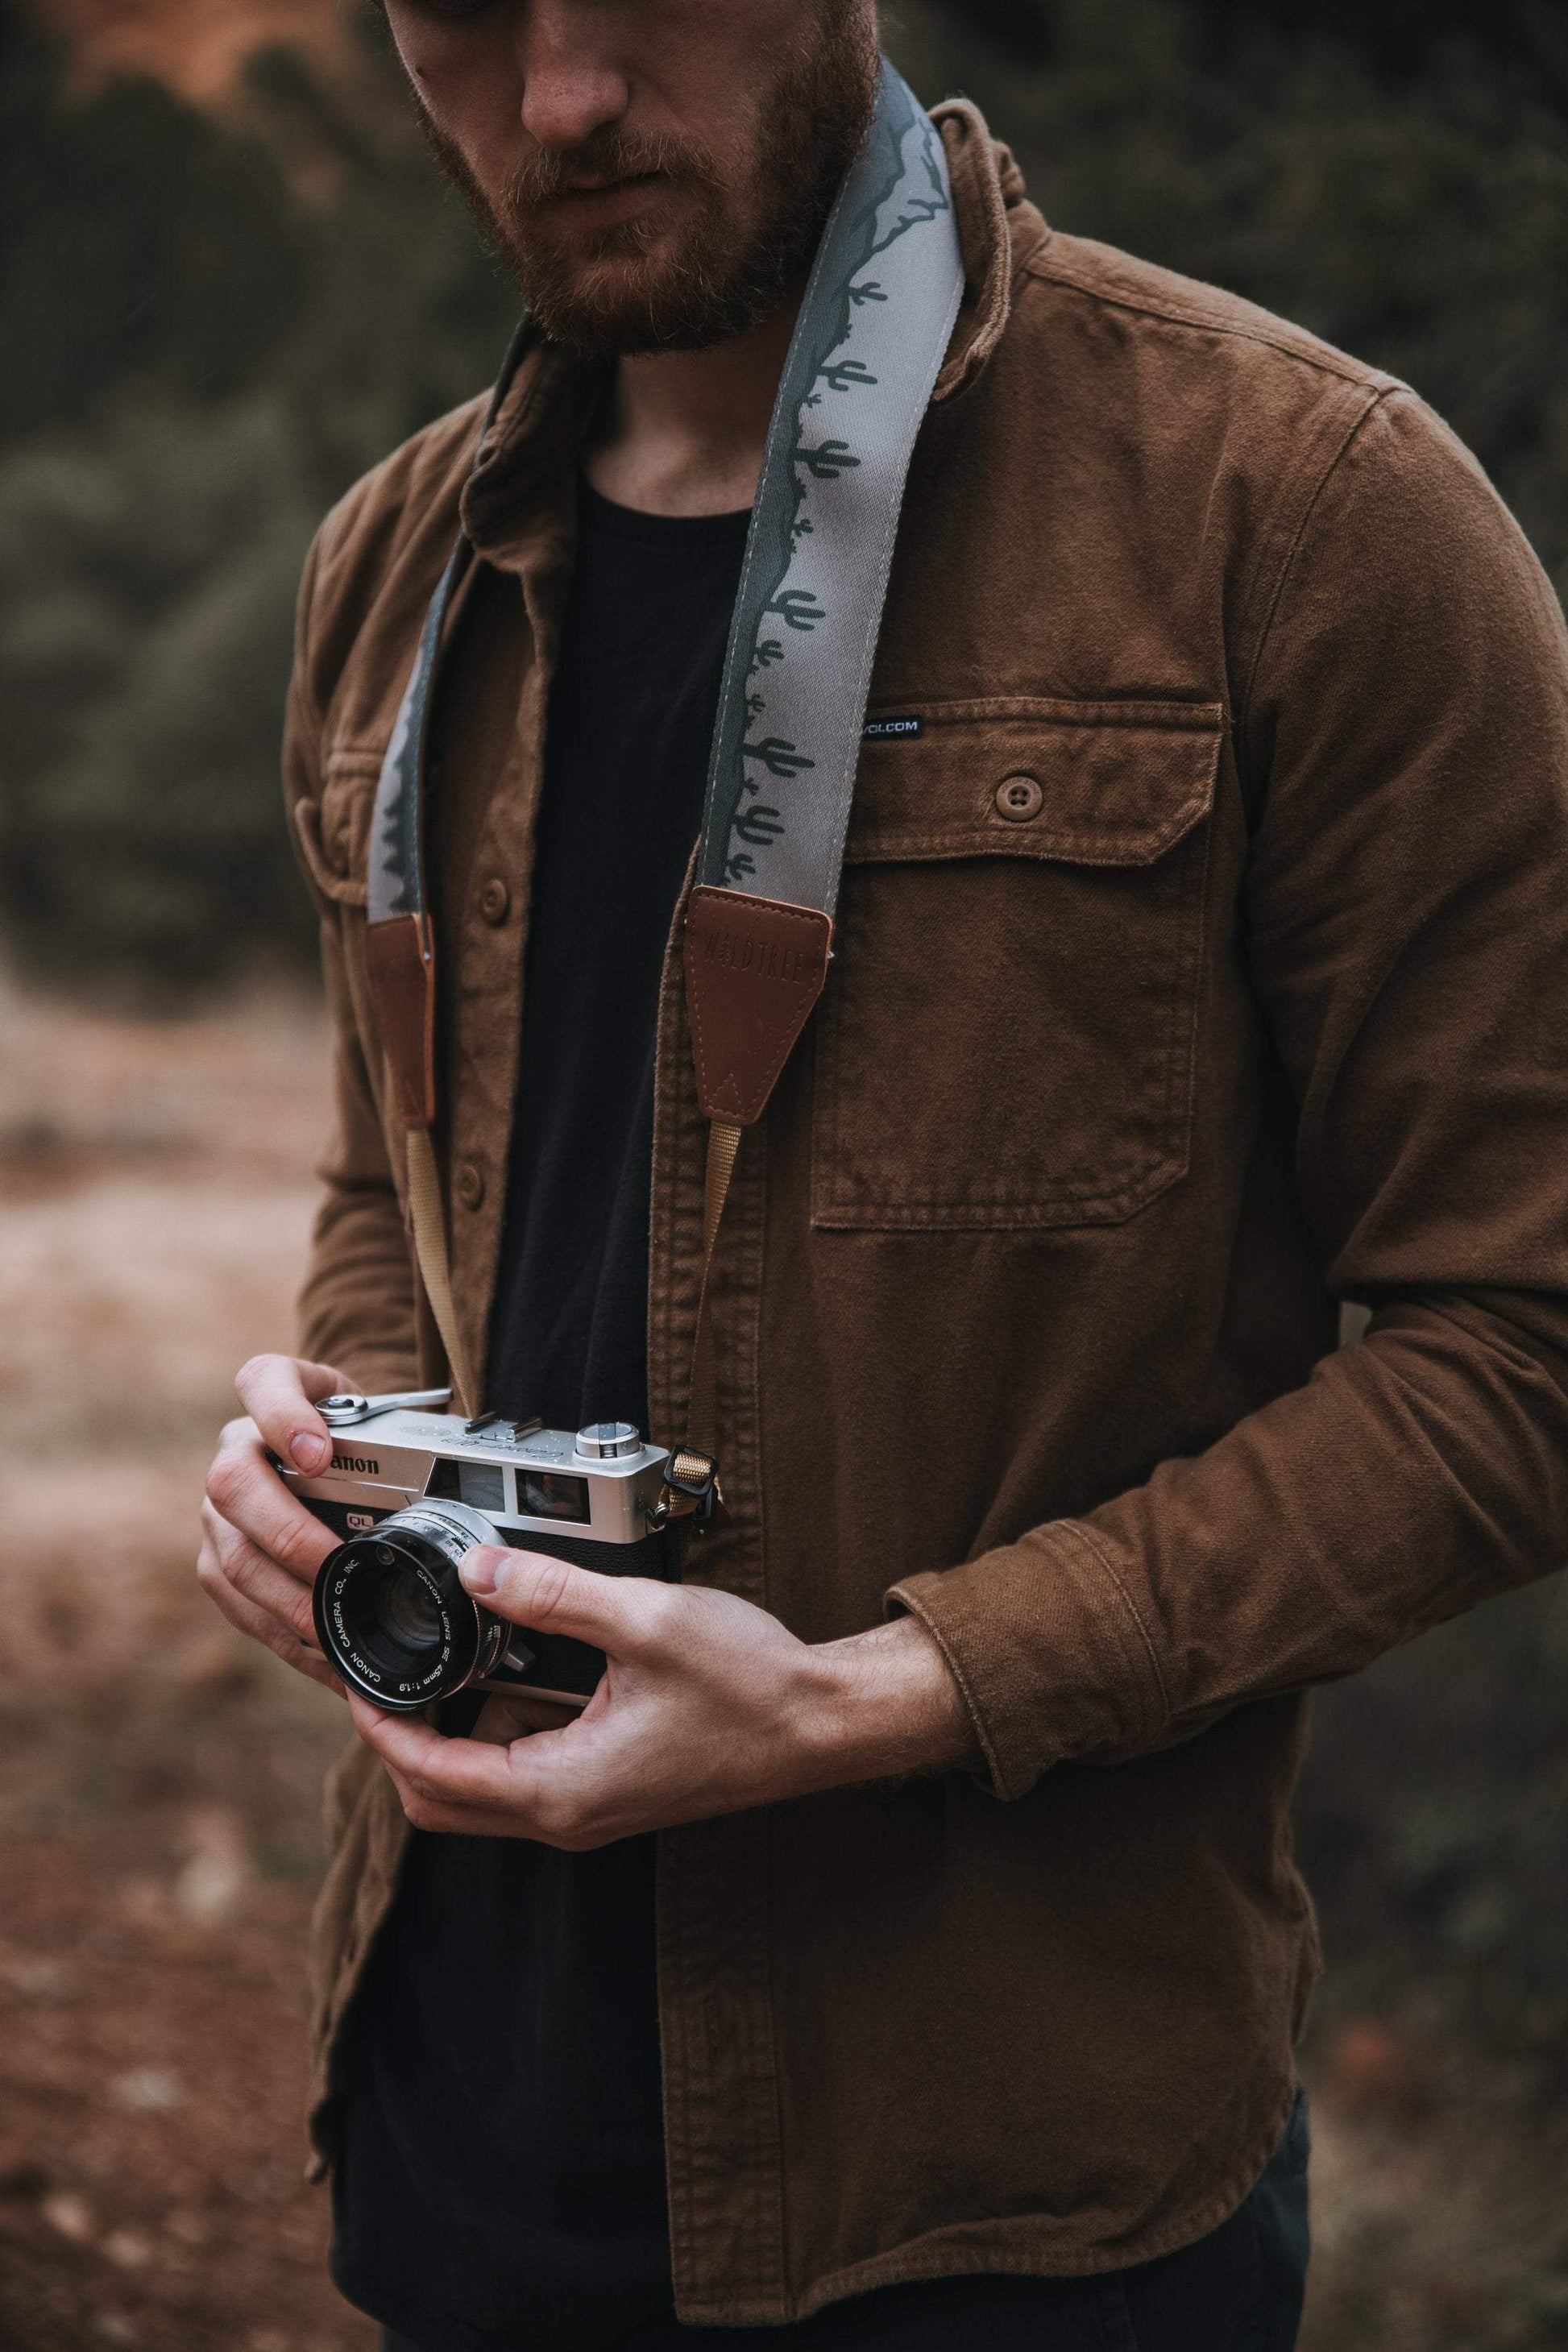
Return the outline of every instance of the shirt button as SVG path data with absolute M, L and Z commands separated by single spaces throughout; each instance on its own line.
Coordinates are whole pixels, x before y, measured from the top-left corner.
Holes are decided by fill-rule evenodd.
M 464 1206 L 471 1211 L 476 1210 L 482 1204 L 487 1191 L 483 1171 L 472 1161 L 464 1161 L 458 1171 L 457 1189 L 459 1200 Z
M 1005 778 L 996 789 L 995 804 L 1000 814 L 1010 822 L 1026 823 L 1037 817 L 1044 803 L 1044 791 L 1036 777 L 1026 773 L 1016 773 Z
M 341 877 L 346 877 L 349 871 L 351 857 L 350 842 L 345 833 L 339 833 L 332 837 L 328 845 L 328 862 L 334 874 Z
M 480 911 L 485 920 L 493 926 L 499 926 L 505 921 L 510 908 L 510 894 L 505 880 L 495 875 L 484 883 L 479 900 Z

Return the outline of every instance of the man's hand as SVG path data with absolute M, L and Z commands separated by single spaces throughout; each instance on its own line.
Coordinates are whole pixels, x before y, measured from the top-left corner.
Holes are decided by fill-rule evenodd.
M 839 1786 L 959 1764 L 973 1748 L 968 1712 L 941 1653 L 918 1621 L 904 1619 L 844 1641 L 811 1647 L 752 1603 L 711 1589 L 605 1576 L 542 1555 L 482 1547 L 469 1553 L 461 1569 L 467 1590 L 485 1607 L 523 1627 L 573 1636 L 606 1652 L 608 1668 L 586 1710 L 563 1727 L 507 1738 L 508 1728 L 531 1720 L 526 1702 L 492 1701 L 476 1739 L 447 1739 L 419 1718 L 391 1717 L 351 1694 L 355 1727 L 388 1766 L 411 1823 L 444 1833 L 526 1837 L 569 1851 Z
M 312 1625 L 310 1595 L 316 1574 L 338 1539 L 291 1495 L 267 1459 L 267 1449 L 307 1473 L 318 1471 L 331 1455 L 331 1438 L 311 1400 L 328 1397 L 349 1385 L 335 1369 L 277 1355 L 252 1358 L 237 1375 L 237 1388 L 249 1417 L 227 1424 L 207 1479 L 202 1515 L 203 1539 L 197 1561 L 197 1580 L 229 1622 L 310 1678 L 340 1692 L 343 1686 L 319 1651 Z

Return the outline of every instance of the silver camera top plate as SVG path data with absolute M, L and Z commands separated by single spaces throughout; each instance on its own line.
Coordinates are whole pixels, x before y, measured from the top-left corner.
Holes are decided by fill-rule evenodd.
M 333 1502 L 379 1516 L 423 1499 L 458 1501 L 482 1512 L 502 1533 L 570 1535 L 590 1541 L 625 1544 L 647 1538 L 662 1495 L 668 1450 L 638 1442 L 623 1455 L 593 1457 L 579 1450 L 574 1433 L 499 1422 L 474 1428 L 458 1416 L 421 1411 L 395 1401 L 354 1400 L 377 1406 L 374 1412 L 335 1422 L 332 1463 L 311 1476 L 283 1467 L 285 1481 L 304 1499 Z

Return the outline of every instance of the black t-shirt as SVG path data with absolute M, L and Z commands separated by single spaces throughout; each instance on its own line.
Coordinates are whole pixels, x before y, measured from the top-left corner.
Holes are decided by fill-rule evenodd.
M 627 2329 L 671 2316 L 655 1971 L 653 1839 L 571 1855 L 521 1841 L 416 1834 L 350 2027 L 341 2158 L 336 2175 L 333 2275 L 349 2300 L 439 2352 L 598 2352 Z M 579 559 L 551 708 L 531 905 L 518 1093 L 486 1404 L 570 1430 L 604 1417 L 647 1424 L 646 1299 L 657 1002 L 665 943 L 700 818 L 708 756 L 748 518 L 664 519 L 619 509 L 583 486 Z

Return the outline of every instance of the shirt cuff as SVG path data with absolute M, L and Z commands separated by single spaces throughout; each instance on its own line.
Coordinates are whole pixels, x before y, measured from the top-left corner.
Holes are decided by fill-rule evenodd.
M 1157 1745 L 1172 1716 L 1152 1640 L 1116 1569 L 1087 1528 L 1067 1520 L 1053 1522 L 958 1568 L 917 1575 L 892 1586 L 884 1598 L 886 1613 L 915 1615 L 940 1646 L 970 1711 L 989 1787 L 1002 1800 L 1022 1797 L 1055 1763 L 1112 1750 L 1137 1753 Z

